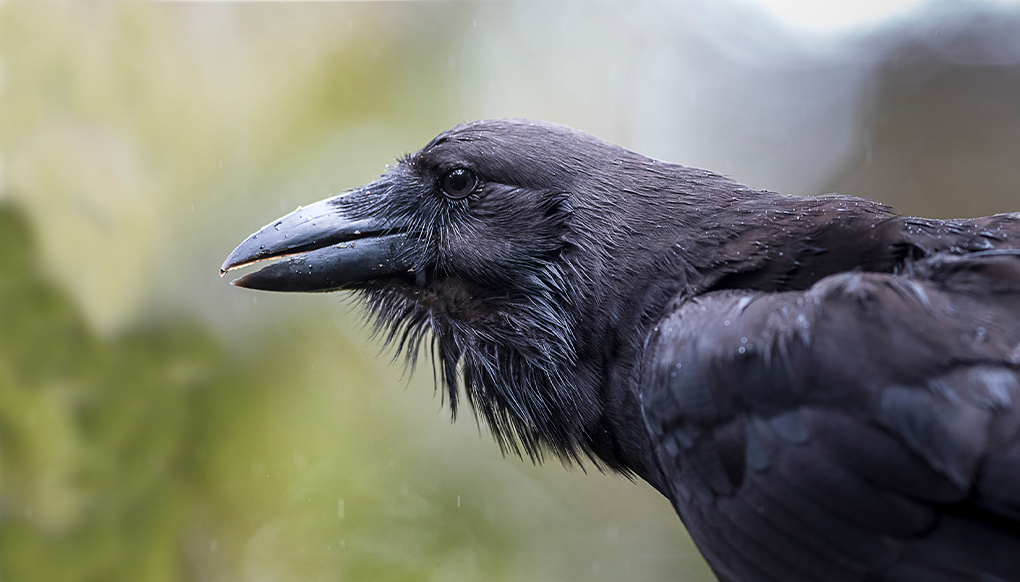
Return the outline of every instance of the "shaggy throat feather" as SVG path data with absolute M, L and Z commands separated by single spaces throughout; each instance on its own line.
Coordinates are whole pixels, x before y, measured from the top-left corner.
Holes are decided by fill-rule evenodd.
M 550 453 L 567 464 L 594 458 L 589 446 L 588 429 L 597 422 L 600 411 L 598 402 L 588 402 L 574 384 L 576 361 L 572 319 L 562 310 L 550 289 L 518 299 L 508 296 L 480 299 L 463 296 L 464 288 L 451 280 L 439 280 L 424 288 L 409 284 L 388 284 L 363 290 L 362 297 L 370 314 L 373 331 L 413 371 L 423 350 L 429 354 L 454 418 L 459 410 L 461 389 L 475 415 L 485 421 L 504 454 L 508 452 L 540 462 Z

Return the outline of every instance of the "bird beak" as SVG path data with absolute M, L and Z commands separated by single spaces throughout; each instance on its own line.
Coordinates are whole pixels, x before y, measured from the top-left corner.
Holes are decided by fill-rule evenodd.
M 410 270 L 411 266 L 402 252 L 407 240 L 402 224 L 359 212 L 357 202 L 371 196 L 368 186 L 346 194 L 326 199 L 296 210 L 272 222 L 250 236 L 231 252 L 221 267 L 221 274 L 257 262 L 280 258 L 284 259 L 232 281 L 232 285 L 253 289 L 284 292 L 322 292 L 343 289 L 349 285 Z

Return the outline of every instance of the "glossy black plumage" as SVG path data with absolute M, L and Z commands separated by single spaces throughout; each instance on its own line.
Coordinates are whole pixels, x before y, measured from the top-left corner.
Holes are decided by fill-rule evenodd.
M 589 458 L 601 467 L 639 476 L 668 496 L 717 575 L 724 581 L 815 581 L 1020 580 L 1020 250 L 1020 214 L 946 221 L 897 217 L 877 202 L 842 196 L 793 198 L 747 188 L 717 174 L 656 161 L 562 126 L 516 119 L 469 123 L 446 132 L 373 183 L 271 223 L 232 252 L 222 269 L 295 253 L 299 254 L 237 280 L 241 286 L 280 290 L 358 290 L 383 336 L 414 359 L 421 344 L 431 345 L 455 412 L 462 392 L 504 448 L 540 458 L 548 451 L 568 462 Z M 467 196 L 444 194 L 442 178 L 462 168 L 478 180 Z M 300 246 L 279 225 L 295 225 Z

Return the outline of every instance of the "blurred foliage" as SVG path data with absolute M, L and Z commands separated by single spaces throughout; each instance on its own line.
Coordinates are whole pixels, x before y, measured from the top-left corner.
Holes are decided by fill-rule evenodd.
M 207 336 L 188 324 L 134 331 L 112 341 L 97 339 L 65 294 L 39 274 L 37 252 L 31 243 L 23 216 L 7 206 L 0 207 L 0 450 L 0 576 L 4 580 L 175 580 L 179 561 L 176 539 L 188 516 L 183 510 L 193 496 L 201 465 L 194 453 L 212 385 L 221 384 L 236 394 L 248 382 L 238 374 L 227 380 L 218 365 L 223 358 Z
M 360 411 L 373 409 L 371 391 L 333 390 L 323 378 L 343 374 L 347 385 L 372 386 L 371 373 L 357 363 L 315 348 L 321 338 L 281 331 L 293 340 L 242 362 L 223 353 L 210 336 L 194 324 L 167 322 L 105 338 L 92 333 L 70 299 L 40 272 L 37 253 L 23 215 L 5 204 L 0 212 L 0 579 L 49 582 L 103 580 L 438 580 L 587 578 L 590 563 L 614 573 L 613 560 L 587 548 L 621 546 L 619 524 L 602 533 L 568 516 L 562 503 L 505 461 L 485 475 L 454 451 L 437 451 L 382 416 L 364 418 Z M 637 547 L 626 550 L 641 571 L 663 574 L 686 562 L 688 569 L 703 568 L 694 552 L 672 551 L 668 560 L 647 556 Z M 581 555 L 582 568 L 560 578 L 553 573 L 571 564 L 570 552 Z M 578 539 L 564 538 L 558 529 L 579 531 Z M 661 544 L 678 546 L 682 541 L 665 536 Z M 619 574 L 635 568 L 635 563 L 623 562 Z M 436 454 L 453 453 L 438 464 Z M 329 362 L 315 373 L 315 361 Z
M 450 75 L 442 45 L 454 39 L 430 33 L 401 12 L 377 14 L 358 5 L 309 7 L 274 5 L 226 6 L 118 1 L 13 0 L 0 3 L 0 53 L 3 57 L 0 128 L 5 195 L 17 197 L 38 229 L 44 264 L 82 306 L 90 324 L 109 332 L 146 315 L 153 297 L 175 304 L 174 291 L 192 294 L 196 279 L 165 278 L 156 267 L 169 258 L 188 262 L 169 266 L 186 272 L 200 263 L 193 253 L 244 235 L 225 227 L 222 217 L 229 213 L 239 227 L 248 228 L 247 218 L 268 207 L 277 212 L 336 192 L 339 184 L 354 184 L 382 171 L 384 162 L 401 152 L 392 150 L 395 135 L 413 148 L 453 121 L 429 121 L 448 116 L 458 100 L 442 82 Z M 429 19 L 456 14 L 448 7 L 438 11 L 414 10 Z M 180 245 L 181 227 L 203 244 Z M 339 127 L 345 127 L 353 139 L 335 145 Z M 315 183 L 294 183 L 302 174 Z

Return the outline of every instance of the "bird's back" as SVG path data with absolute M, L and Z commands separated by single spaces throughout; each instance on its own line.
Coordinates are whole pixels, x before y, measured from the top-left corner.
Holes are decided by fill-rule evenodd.
M 642 362 L 641 402 L 668 496 L 722 581 L 895 581 L 1020 580 L 1020 249 L 1020 215 L 1002 215 L 974 220 L 938 221 L 892 217 L 875 226 L 881 246 L 901 258 L 882 273 L 859 268 L 821 277 L 805 289 L 782 288 L 782 271 L 764 263 L 744 276 L 746 285 L 724 284 L 697 296 L 680 298 L 652 333 Z M 800 274 L 816 267 L 801 263 Z

